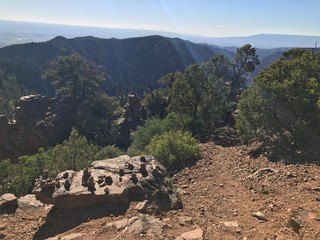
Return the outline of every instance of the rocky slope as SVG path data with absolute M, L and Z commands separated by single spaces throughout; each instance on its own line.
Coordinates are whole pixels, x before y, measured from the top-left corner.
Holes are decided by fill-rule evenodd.
M 290 239 L 294 240 L 303 239 L 320 239 L 320 186 L 319 182 L 320 174 L 320 167 L 315 165 L 286 165 L 282 163 L 273 163 L 263 156 L 252 158 L 250 147 L 240 146 L 223 147 L 212 142 L 201 145 L 204 157 L 193 167 L 185 169 L 173 176 L 173 183 L 180 193 L 184 208 L 180 210 L 173 210 L 152 216 L 138 213 L 136 209 L 136 203 L 132 202 L 127 212 L 123 215 L 115 216 L 115 215 L 87 221 L 68 231 L 50 239 L 184 239 Z M 36 211 L 19 210 L 14 214 L 0 215 L 0 235 L 2 239 L 31 239 L 36 230 L 44 223 L 44 218 L 48 210 L 43 209 Z

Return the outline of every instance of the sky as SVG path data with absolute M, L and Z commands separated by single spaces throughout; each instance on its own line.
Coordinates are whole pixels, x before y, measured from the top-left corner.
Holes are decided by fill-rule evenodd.
M 0 20 L 9 20 L 61 24 L 114 28 L 141 29 L 172 32 L 201 36 L 215 37 L 246 36 L 264 33 L 277 34 L 311 35 L 320 36 L 320 0 L 0 0 Z

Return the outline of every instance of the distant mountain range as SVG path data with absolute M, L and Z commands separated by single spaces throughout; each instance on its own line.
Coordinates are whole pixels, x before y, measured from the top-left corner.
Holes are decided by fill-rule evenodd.
M 173 36 L 177 34 L 161 32 L 162 36 L 156 35 L 141 37 L 125 37 L 155 34 L 160 32 L 138 30 L 97 28 L 21 22 L 5 21 L 0 21 L 0 46 L 9 45 L 0 49 L 0 68 L 4 69 L 6 73 L 15 75 L 20 83 L 33 91 L 41 93 L 48 93 L 49 85 L 41 79 L 41 74 L 51 60 L 58 56 L 63 56 L 77 52 L 92 61 L 104 67 L 110 78 L 117 85 L 128 85 L 135 89 L 142 89 L 155 84 L 160 77 L 170 72 L 181 70 L 191 64 L 205 61 L 218 54 L 222 54 L 230 58 L 234 56 L 236 49 L 244 44 L 249 43 L 256 48 L 261 63 L 249 78 L 249 84 L 255 75 L 273 61 L 281 57 L 283 52 L 292 47 L 314 47 L 316 43 L 320 41 L 320 37 L 283 35 L 272 35 L 264 34 L 247 37 L 225 38 L 207 38 L 185 35 L 181 37 L 195 41 L 184 40 L 165 36 Z M 91 35 L 101 37 L 77 37 L 77 36 Z
M 241 46 L 245 44 L 249 43 L 254 47 L 267 49 L 274 48 L 293 48 L 297 47 L 304 48 L 313 48 L 318 43 L 320 43 L 320 36 L 307 36 L 291 35 L 269 34 L 261 34 L 245 37 L 238 37 L 216 38 L 208 38 L 207 41 L 214 44 L 221 46 Z
M 10 74 L 14 74 L 20 83 L 35 92 L 46 93 L 50 91 L 47 83 L 42 80 L 41 73 L 47 66 L 48 62 L 58 56 L 63 56 L 77 52 L 92 61 L 103 66 L 113 82 L 121 85 L 126 84 L 136 89 L 147 88 L 150 84 L 154 85 L 159 78 L 167 73 L 183 69 L 188 65 L 205 61 L 218 54 L 222 54 L 232 59 L 237 48 L 247 43 L 251 43 L 256 49 L 261 63 L 249 77 L 249 84 L 254 76 L 272 62 L 282 56 L 283 52 L 294 46 L 299 47 L 314 47 L 316 43 L 320 41 L 320 37 L 283 35 L 258 35 L 247 37 L 225 38 L 207 38 L 184 35 L 178 35 L 186 39 L 194 40 L 194 42 L 165 36 L 176 36 L 172 33 L 161 32 L 162 36 L 157 35 L 126 38 L 130 36 L 151 35 L 159 32 L 139 30 L 97 28 L 35 23 L 0 21 L 0 46 L 9 45 L 0 49 L 0 67 Z M 76 37 L 76 36 L 92 35 L 101 37 Z M 263 47 L 270 47 L 269 49 Z
M 78 52 L 86 58 L 102 66 L 115 84 L 123 87 L 128 84 L 131 89 L 144 89 L 155 84 L 160 77 L 168 73 L 183 69 L 193 63 L 197 63 L 205 61 L 218 54 L 223 54 L 231 57 L 234 53 L 225 49 L 206 44 L 197 44 L 176 38 L 168 38 L 160 36 L 149 36 L 145 37 L 122 39 L 106 39 L 91 37 L 83 37 L 68 39 L 61 37 L 56 37 L 48 42 L 19 44 L 0 48 L 0 68 L 6 71 L 6 73 L 15 75 L 20 83 L 28 88 L 41 93 L 46 93 L 47 87 L 46 83 L 41 80 L 41 73 L 47 67 L 49 62 L 58 56 L 63 56 Z
M 239 47 L 249 42 L 253 47 L 260 48 L 284 48 L 303 47 L 310 48 L 314 47 L 316 43 L 320 43 L 320 36 L 281 35 L 273 34 L 262 34 L 245 37 L 235 37 L 217 38 L 179 34 L 175 33 L 135 29 L 126 29 L 106 28 L 90 27 L 63 25 L 23 22 L 21 22 L 0 20 L 0 47 L 8 46 L 8 45 L 31 42 L 40 42 L 47 41 L 57 36 L 62 36 L 69 38 L 88 36 L 92 36 L 102 38 L 118 38 L 120 39 L 153 35 L 159 35 L 172 38 L 176 37 L 198 43 L 204 43 L 227 47 Z

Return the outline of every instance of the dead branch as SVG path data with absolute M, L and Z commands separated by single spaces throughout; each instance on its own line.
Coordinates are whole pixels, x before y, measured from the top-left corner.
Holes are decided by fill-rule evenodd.
M 254 177 L 256 175 L 260 174 L 262 172 L 269 172 L 276 173 L 279 171 L 272 168 L 262 168 L 258 170 L 254 173 L 248 176 L 246 179 Z

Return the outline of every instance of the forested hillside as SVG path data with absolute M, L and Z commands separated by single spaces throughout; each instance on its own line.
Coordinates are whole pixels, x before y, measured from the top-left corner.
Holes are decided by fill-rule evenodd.
M 42 71 L 46 69 L 49 62 L 58 56 L 65 56 L 74 53 L 78 53 L 87 59 L 103 67 L 113 84 L 134 90 L 148 88 L 150 84 L 154 85 L 159 78 L 167 73 L 182 70 L 190 64 L 205 61 L 217 54 L 226 53 L 229 57 L 233 53 L 216 47 L 206 45 L 196 44 L 176 38 L 167 38 L 160 36 L 151 36 L 147 37 L 123 39 L 103 39 L 91 37 L 84 37 L 71 39 L 67 39 L 63 37 L 57 37 L 49 41 L 40 43 L 31 43 L 11 46 L 0 49 L 0 67 L 7 73 L 15 75 L 18 81 L 26 87 L 39 93 L 48 93 L 48 85 L 41 78 Z M 114 88 L 110 90 L 112 94 L 116 91 Z

